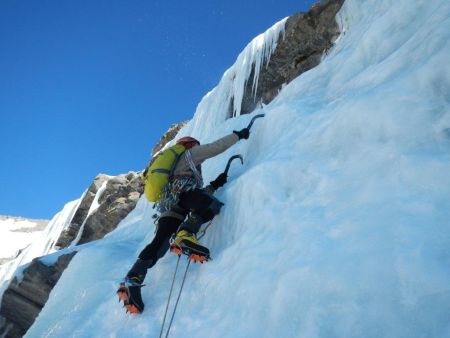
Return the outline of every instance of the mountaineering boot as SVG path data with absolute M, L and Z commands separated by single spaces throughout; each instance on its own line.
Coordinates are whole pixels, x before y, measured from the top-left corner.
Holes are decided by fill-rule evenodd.
M 141 294 L 141 290 L 142 286 L 140 278 L 134 277 L 131 278 L 127 277 L 120 283 L 119 290 L 118 288 L 117 293 L 119 300 L 124 302 L 124 306 L 128 310 L 126 311 L 134 314 L 138 314 L 143 312 L 144 308 L 144 304 L 142 300 Z
M 201 245 L 196 239 L 195 235 L 185 230 L 179 230 L 171 244 L 171 252 L 178 254 L 182 253 L 188 255 L 192 260 L 197 261 L 203 262 L 209 260 L 209 249 Z
M 144 308 L 144 304 L 142 300 L 141 293 L 141 288 L 146 275 L 149 268 L 154 265 L 153 260 L 146 260 L 138 258 L 130 270 L 127 274 L 124 280 L 117 291 L 117 293 L 119 300 L 124 302 L 124 306 L 127 308 L 127 312 L 136 313 L 141 313 Z

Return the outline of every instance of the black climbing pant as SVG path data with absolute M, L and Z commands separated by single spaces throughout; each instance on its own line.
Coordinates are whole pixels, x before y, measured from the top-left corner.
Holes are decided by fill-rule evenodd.
M 152 260 L 152 264 L 147 268 L 150 268 L 156 263 L 158 259 L 164 256 L 167 251 L 169 247 L 169 241 L 172 235 L 175 233 L 182 222 L 181 220 L 173 217 L 163 217 L 159 219 L 156 233 L 151 243 L 144 248 L 139 255 L 139 258 L 143 260 Z
M 191 191 L 185 192 L 180 195 L 180 199 L 176 212 L 182 217 L 188 215 L 187 219 L 184 221 L 178 218 L 168 216 L 159 218 L 156 234 L 151 243 L 144 248 L 139 255 L 139 258 L 128 273 L 127 277 L 135 277 L 139 276 L 142 282 L 145 277 L 147 270 L 155 265 L 158 260 L 165 255 L 169 248 L 169 241 L 172 235 L 176 233 L 178 229 L 183 229 L 195 234 L 198 232 L 202 224 L 211 220 L 220 212 L 220 208 L 224 205 L 220 201 L 202 189 L 196 189 Z

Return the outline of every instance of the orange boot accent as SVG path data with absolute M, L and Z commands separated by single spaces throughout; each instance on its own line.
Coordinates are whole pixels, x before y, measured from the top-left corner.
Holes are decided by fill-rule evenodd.
M 170 248 L 170 252 L 171 252 L 177 255 L 182 255 L 183 253 L 181 249 L 176 243 L 172 243 Z
M 141 313 L 137 307 L 134 305 L 132 304 L 129 304 L 125 305 L 125 306 L 127 310 L 127 312 L 129 312 L 133 314 L 139 314 Z
M 123 301 L 125 302 L 129 300 L 129 298 L 126 287 L 124 286 L 122 286 L 118 289 L 117 294 L 119 298 L 119 301 Z
M 208 261 L 208 257 L 204 256 L 205 255 L 194 254 L 190 254 L 189 258 L 195 262 L 199 262 L 202 263 Z

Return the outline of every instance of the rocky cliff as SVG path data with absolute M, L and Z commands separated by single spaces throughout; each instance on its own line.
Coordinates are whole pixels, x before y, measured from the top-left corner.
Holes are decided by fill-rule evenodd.
M 345 0 L 330 0 L 317 3 L 306 13 L 299 13 L 287 18 L 284 36 L 280 36 L 276 49 L 271 56 L 267 67 L 260 70 L 256 93 L 252 93 L 253 87 L 254 67 L 246 84 L 241 107 L 241 114 L 250 113 L 262 103 L 267 104 L 274 99 L 284 84 L 289 83 L 298 76 L 318 65 L 323 54 L 328 51 L 339 34 L 339 29 L 335 17 Z M 230 103 L 229 117 L 233 116 L 232 103 Z
M 88 215 L 90 208 L 99 189 L 102 185 L 108 178 L 108 175 L 99 174 L 94 180 L 84 195 L 80 204 L 71 221 L 69 225 L 61 234 L 57 241 L 56 246 L 60 249 L 68 247 L 75 239 L 81 227 L 85 221 Z
M 159 151 L 169 142 L 174 139 L 177 134 L 181 128 L 185 125 L 186 125 L 187 121 L 184 121 L 184 122 L 173 124 L 168 130 L 161 138 L 157 145 L 152 149 L 152 155 L 154 155 Z
M 72 253 L 63 255 L 58 258 L 55 264 L 48 266 L 43 263 L 38 259 L 33 260 L 29 267 L 24 270 L 23 277 L 20 281 L 16 278 L 13 279 L 8 288 L 3 294 L 0 312 L 0 336 L 7 338 L 18 337 L 22 337 L 33 323 L 48 299 L 50 292 L 56 284 L 65 268 L 66 268 L 76 252 Z
M 127 216 L 130 211 L 134 209 L 143 191 L 144 186 L 142 177 L 137 173 L 131 172 L 127 174 L 114 177 L 107 180 L 105 189 L 99 198 L 99 206 L 96 211 L 89 215 L 84 223 L 84 227 L 78 245 L 102 238 L 108 233 L 115 229 L 120 222 Z

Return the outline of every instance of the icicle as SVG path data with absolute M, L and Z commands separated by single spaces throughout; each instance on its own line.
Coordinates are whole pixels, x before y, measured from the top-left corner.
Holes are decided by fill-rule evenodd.
M 240 54 L 234 64 L 225 72 L 218 85 L 203 97 L 196 110 L 194 117 L 186 126 L 182 128 L 177 136 L 192 135 L 192 130 L 202 130 L 199 125 L 208 125 L 212 128 L 231 116 L 237 116 L 241 114 L 241 109 L 242 101 L 246 84 L 249 79 L 253 65 L 255 70 L 252 82 L 252 95 L 256 94 L 261 67 L 267 67 L 271 56 L 276 48 L 279 37 L 284 34 L 285 24 L 288 18 L 284 18 L 266 31 L 252 40 Z M 201 139 L 207 135 L 196 134 L 195 136 Z
M 252 96 L 256 95 L 258 81 L 261 68 L 264 63 L 267 68 L 271 56 L 277 45 L 278 40 L 281 33 L 284 33 L 285 24 L 287 17 L 277 23 L 265 32 L 253 39 L 250 43 L 238 57 L 236 63 L 229 69 L 234 72 L 234 78 L 231 97 L 234 97 L 233 115 L 236 116 L 240 115 L 243 96 L 246 84 L 250 76 L 254 64 L 254 73 L 252 89 Z

